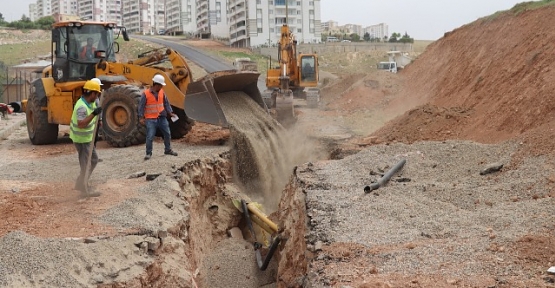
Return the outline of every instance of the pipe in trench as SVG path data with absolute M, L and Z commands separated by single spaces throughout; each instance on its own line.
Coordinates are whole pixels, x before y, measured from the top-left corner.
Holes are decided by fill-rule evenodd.
M 406 159 L 404 159 L 399 162 L 385 174 L 376 182 L 364 187 L 364 192 L 366 193 L 370 193 L 370 192 L 379 188 L 387 183 L 393 175 L 397 172 L 403 167 L 406 162 Z
M 262 244 L 257 241 L 256 236 L 252 222 L 249 214 L 249 210 L 245 201 L 241 200 L 242 207 L 245 218 L 247 222 L 248 227 L 254 240 L 254 245 L 256 256 L 257 263 L 260 270 L 263 271 L 268 267 L 269 263 L 279 244 L 281 240 L 280 235 L 276 236 L 273 240 L 265 259 L 262 259 L 262 256 L 260 250 L 262 248 Z

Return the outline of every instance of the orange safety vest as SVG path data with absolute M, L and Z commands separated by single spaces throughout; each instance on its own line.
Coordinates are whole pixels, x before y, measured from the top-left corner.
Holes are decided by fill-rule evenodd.
M 80 54 L 80 58 L 84 59 L 85 57 L 86 59 L 87 50 L 87 46 L 83 46 L 85 47 L 82 47 Z M 92 56 L 94 59 L 94 54 L 96 50 L 95 47 L 90 47 L 91 51 L 90 51 L 93 56 Z
M 150 89 L 148 89 L 144 91 L 146 99 L 145 111 L 144 112 L 144 117 L 148 119 L 155 119 L 159 117 L 160 112 L 161 112 L 165 109 L 164 106 L 164 93 L 162 88 L 158 93 L 158 99 L 157 101 Z

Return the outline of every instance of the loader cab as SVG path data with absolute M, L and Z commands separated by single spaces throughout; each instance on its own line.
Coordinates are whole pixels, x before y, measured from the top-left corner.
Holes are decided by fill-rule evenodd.
M 301 55 L 300 58 L 299 68 L 301 76 L 301 84 L 300 86 L 304 87 L 313 86 L 317 86 L 309 83 L 317 84 L 318 80 L 318 70 L 317 66 L 318 64 L 317 60 L 316 55 Z
M 87 80 L 95 77 L 96 71 L 95 65 L 102 59 L 111 62 L 115 62 L 115 53 L 119 51 L 119 46 L 114 40 L 114 32 L 115 24 L 109 23 L 83 22 L 77 21 L 75 22 L 63 22 L 55 23 L 52 32 L 52 40 L 53 62 L 52 76 L 56 82 L 65 82 L 72 81 Z

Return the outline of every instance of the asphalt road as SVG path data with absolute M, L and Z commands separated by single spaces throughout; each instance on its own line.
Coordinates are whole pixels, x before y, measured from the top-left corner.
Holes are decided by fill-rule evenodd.
M 231 65 L 226 63 L 222 60 L 209 55 L 205 54 L 198 50 L 180 43 L 177 43 L 173 41 L 170 41 L 155 37 L 143 36 L 134 35 L 134 37 L 148 41 L 166 46 L 178 52 L 188 59 L 196 64 L 201 67 L 209 73 L 225 70 L 231 70 L 235 68 Z

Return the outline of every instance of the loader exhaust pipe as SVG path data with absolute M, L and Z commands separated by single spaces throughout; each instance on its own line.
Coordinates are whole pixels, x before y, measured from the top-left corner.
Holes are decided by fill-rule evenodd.
M 403 167 L 406 162 L 406 159 L 404 159 L 399 162 L 385 174 L 376 182 L 364 187 L 364 191 L 365 193 L 369 193 L 374 190 L 376 190 L 387 183 L 393 175 L 397 172 Z

